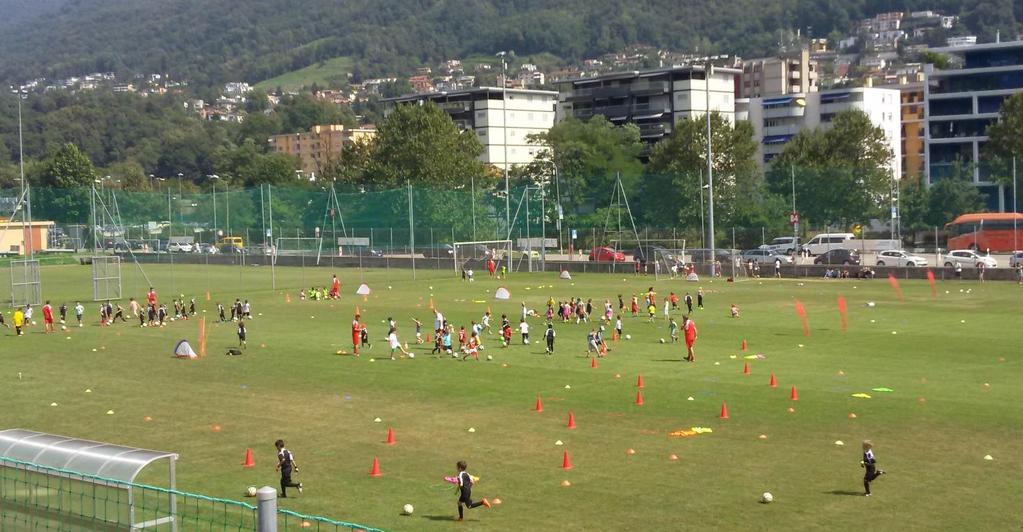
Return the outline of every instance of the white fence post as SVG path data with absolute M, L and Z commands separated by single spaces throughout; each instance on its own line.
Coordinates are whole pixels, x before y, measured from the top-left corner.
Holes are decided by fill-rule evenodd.
M 278 529 L 277 524 L 277 489 L 268 486 L 264 486 L 257 491 L 258 510 L 257 511 L 257 532 L 277 532 Z

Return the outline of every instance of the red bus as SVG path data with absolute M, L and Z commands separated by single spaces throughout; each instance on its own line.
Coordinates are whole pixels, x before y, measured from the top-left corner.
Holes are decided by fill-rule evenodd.
M 1004 252 L 1016 251 L 1023 242 L 1023 214 L 1015 213 L 975 213 L 961 215 L 945 226 L 948 241 L 947 245 L 950 250 L 960 249 L 985 250 Z

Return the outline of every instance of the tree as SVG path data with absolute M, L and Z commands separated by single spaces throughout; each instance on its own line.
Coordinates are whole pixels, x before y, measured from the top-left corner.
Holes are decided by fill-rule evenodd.
M 930 203 L 930 191 L 919 177 L 911 179 L 905 179 L 900 182 L 900 203 L 899 216 L 902 229 L 907 232 L 915 232 L 925 230 L 933 226 L 928 223 Z
M 986 168 L 993 179 L 1004 184 L 1012 184 L 1012 158 L 1020 157 L 1023 164 L 1023 93 L 1016 93 L 1004 100 L 1001 106 L 999 120 L 986 128 L 986 133 L 989 139 L 983 146 Z
M 91 160 L 73 144 L 67 143 L 51 156 L 43 168 L 40 183 L 43 187 L 34 194 L 39 199 L 35 203 L 37 212 L 42 216 L 61 222 L 72 222 L 83 223 L 88 220 L 90 205 L 90 191 L 96 177 L 96 172 Z
M 67 143 L 62 146 L 50 159 L 44 172 L 42 184 L 48 187 L 60 188 L 91 187 L 96 177 L 96 171 L 91 160 L 73 144 Z
M 772 161 L 768 176 L 768 182 L 772 190 L 783 195 L 791 193 L 791 179 L 794 171 L 797 202 L 804 219 L 819 224 L 844 223 L 864 220 L 878 215 L 890 197 L 892 151 L 888 146 L 883 129 L 871 123 L 866 114 L 856 109 L 835 114 L 830 129 L 804 130 L 790 140 L 781 154 Z
M 973 173 L 972 166 L 956 161 L 949 176 L 942 179 L 932 184 L 929 190 L 929 198 L 928 213 L 926 221 L 928 225 L 933 227 L 942 226 L 964 213 L 979 212 L 984 209 L 985 197 L 970 181 Z
M 468 183 L 471 177 L 480 177 L 483 173 L 483 165 L 476 159 L 483 153 L 483 148 L 473 131 L 460 131 L 448 115 L 433 102 L 422 105 L 398 105 L 390 115 L 379 125 L 372 152 L 372 162 L 366 179 L 373 185 L 384 187 L 396 187 L 409 180 L 418 185 L 437 186 L 450 186 Z
M 616 177 L 620 176 L 626 191 L 637 190 L 643 169 L 639 158 L 644 148 L 637 125 L 616 126 L 599 114 L 587 121 L 570 119 L 557 124 L 545 133 L 528 136 L 528 141 L 540 149 L 535 161 L 523 168 L 521 174 L 536 182 L 553 183 L 556 171 L 561 204 L 569 223 L 604 224 L 600 211 L 584 222 L 582 216 L 609 205 Z

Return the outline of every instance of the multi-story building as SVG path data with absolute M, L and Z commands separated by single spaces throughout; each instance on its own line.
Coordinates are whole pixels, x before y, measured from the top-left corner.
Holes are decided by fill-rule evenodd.
M 391 105 L 414 104 L 426 101 L 434 102 L 450 115 L 452 119 L 460 129 L 474 132 L 485 148 L 479 160 L 502 169 L 531 163 L 543 148 L 528 142 L 527 135 L 545 133 L 555 124 L 555 107 L 558 93 L 551 91 L 482 87 L 457 91 L 410 95 L 384 100 Z
M 639 127 L 642 140 L 654 142 L 670 134 L 678 121 L 704 116 L 708 110 L 719 113 L 730 122 L 734 122 L 735 98 L 736 87 L 742 70 L 732 68 L 712 67 L 708 81 L 705 66 L 683 66 L 644 71 L 617 72 L 593 77 L 571 79 L 559 82 L 558 105 L 558 122 L 568 118 L 587 119 L 600 114 L 615 124 L 635 123 Z
M 899 79 L 899 83 L 896 87 L 900 92 L 901 114 L 901 127 L 902 177 L 915 179 L 924 176 L 925 146 L 926 127 L 925 120 L 925 108 L 923 74 L 919 73 L 911 79 L 904 75 Z
M 902 159 L 901 155 L 900 94 L 898 90 L 865 87 L 796 94 L 781 97 L 740 99 L 736 103 L 736 120 L 749 120 L 754 130 L 754 137 L 758 144 L 757 161 L 765 168 L 775 156 L 783 151 L 786 143 L 802 130 L 828 126 L 837 113 L 854 108 L 865 113 L 873 124 L 881 128 L 892 151 L 891 176 L 896 179 L 901 177 Z
M 300 159 L 302 171 L 305 176 L 312 178 L 322 174 L 326 167 L 342 158 L 345 146 L 370 139 L 376 135 L 375 129 L 356 128 L 350 129 L 342 125 L 315 125 L 307 132 L 271 136 L 268 140 L 271 147 L 275 152 L 296 156 Z
M 753 59 L 743 61 L 741 81 L 738 98 L 747 98 L 767 97 L 806 92 L 816 92 L 818 88 L 818 66 L 816 61 L 810 59 L 810 49 L 804 49 L 788 56 Z
M 989 174 L 990 166 L 984 163 L 983 145 L 987 140 L 986 127 L 998 120 L 1002 103 L 1005 98 L 1023 90 L 1023 41 L 1013 41 L 932 49 L 934 52 L 958 56 L 961 60 L 961 67 L 941 71 L 932 65 L 925 66 L 926 135 L 926 163 L 928 183 L 932 184 L 949 175 L 957 161 L 970 166 L 973 182 L 987 198 L 989 209 L 1003 211 L 1011 207 L 1011 190 L 994 182 Z

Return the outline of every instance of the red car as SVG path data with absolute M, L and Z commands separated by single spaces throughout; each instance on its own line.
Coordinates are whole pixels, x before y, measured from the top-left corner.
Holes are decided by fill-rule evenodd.
M 589 260 L 599 262 L 625 262 L 626 259 L 624 253 L 612 249 L 608 247 L 594 247 L 589 254 Z

